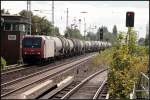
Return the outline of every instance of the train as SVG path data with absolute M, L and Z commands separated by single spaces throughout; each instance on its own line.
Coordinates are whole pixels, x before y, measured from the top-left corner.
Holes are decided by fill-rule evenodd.
M 72 38 L 66 38 L 62 36 L 53 36 L 35 35 L 25 35 L 22 41 L 22 53 L 23 61 L 26 63 L 30 63 L 37 62 L 42 63 L 46 61 L 52 61 L 57 58 L 69 57 L 71 56 L 80 55 L 86 53 L 95 52 L 103 50 L 107 48 L 111 47 L 111 43 L 107 42 L 99 41 L 86 41 L 78 39 Z

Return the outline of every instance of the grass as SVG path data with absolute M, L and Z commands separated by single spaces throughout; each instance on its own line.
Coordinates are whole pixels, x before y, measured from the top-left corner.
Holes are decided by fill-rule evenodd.
M 109 49 L 106 50 L 100 52 L 102 53 L 97 54 L 93 59 L 92 58 L 91 65 L 93 68 L 98 67 L 102 68 L 107 67 L 109 66 L 112 60 L 112 53 L 113 49 L 112 51 L 113 48 Z

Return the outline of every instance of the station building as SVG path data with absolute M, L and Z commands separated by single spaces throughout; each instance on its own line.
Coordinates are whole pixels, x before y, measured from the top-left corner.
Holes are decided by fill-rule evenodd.
M 1 50 L 1 57 L 3 57 L 6 61 L 8 65 L 10 64 L 14 64 L 19 63 L 22 59 L 22 40 L 24 35 L 28 34 L 29 30 L 29 28 L 28 28 L 31 23 L 29 23 L 29 19 L 25 17 L 18 15 L 14 15 L 2 14 L 1 17 L 1 31 L 0 35 L 1 47 L 0 46 Z

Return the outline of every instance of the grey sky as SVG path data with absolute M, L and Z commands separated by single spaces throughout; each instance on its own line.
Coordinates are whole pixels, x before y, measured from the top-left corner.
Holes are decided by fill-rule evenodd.
M 109 31 L 112 31 L 113 25 L 115 25 L 116 24 L 119 31 L 127 31 L 127 29 L 125 26 L 125 19 L 126 11 L 134 11 L 135 13 L 135 25 L 134 29 L 139 32 L 139 37 L 145 37 L 146 31 L 146 24 L 148 23 L 149 19 L 149 2 L 147 1 L 55 1 L 55 26 L 58 26 L 60 29 L 62 35 L 64 31 L 66 26 L 66 8 L 70 9 L 69 10 L 69 25 L 73 23 L 74 23 L 74 18 L 76 18 L 76 24 L 79 24 L 78 19 L 81 19 L 81 31 L 83 35 L 83 17 L 85 17 L 87 25 L 87 30 L 89 30 L 89 26 L 91 25 L 92 26 L 96 25 L 98 27 L 104 25 L 108 27 Z M 26 2 L 24 1 L 2 1 L 1 8 L 9 9 L 10 13 L 14 14 L 17 13 L 23 9 L 26 9 Z M 31 9 L 33 10 L 37 9 L 46 10 L 51 10 L 51 1 L 31 1 L 31 5 L 32 5 Z M 47 19 L 51 21 L 51 11 L 43 11 L 42 13 L 36 12 L 33 13 L 36 14 L 40 16 L 46 16 Z M 86 11 L 89 13 L 85 14 L 81 14 L 80 12 L 82 11 Z M 97 30 L 93 31 L 96 32 L 96 31 Z

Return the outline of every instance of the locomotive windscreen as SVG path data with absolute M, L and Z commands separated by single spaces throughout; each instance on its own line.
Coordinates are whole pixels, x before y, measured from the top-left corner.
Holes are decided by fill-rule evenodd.
M 24 38 L 22 42 L 23 47 L 28 48 L 40 48 L 41 46 L 41 38 Z

